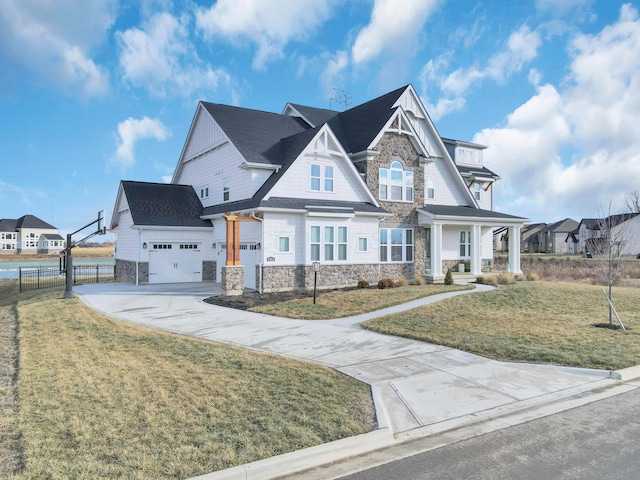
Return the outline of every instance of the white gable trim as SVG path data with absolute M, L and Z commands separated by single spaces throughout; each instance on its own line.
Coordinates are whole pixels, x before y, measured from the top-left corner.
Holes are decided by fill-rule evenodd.
M 306 122 L 310 127 L 315 128 L 316 126 L 296 109 L 294 106 L 289 103 L 287 103 L 281 115 L 285 115 L 300 118 Z
M 376 136 L 369 146 L 367 151 L 372 150 L 379 142 L 385 133 L 396 133 L 400 135 L 407 135 L 420 156 L 425 159 L 433 158 L 420 141 L 411 123 L 401 107 L 398 107 L 385 125 Z M 398 122 L 398 127 L 391 127 L 397 118 Z
M 123 187 L 122 182 L 120 182 L 118 191 L 111 218 L 110 227 L 112 229 L 118 226 L 120 214 L 122 210 L 120 208 L 122 202 L 124 199 L 124 205 L 127 205 L 125 210 L 129 208 L 128 203 Z
M 369 189 L 352 161 L 331 129 L 328 124 L 324 124 L 292 163 L 292 164 L 303 158 L 306 154 L 319 151 L 313 147 L 320 140 L 325 149 L 321 153 L 329 155 L 344 162 L 346 169 L 352 176 L 356 185 L 360 188 L 361 193 L 365 195 L 370 203 L 377 207 L 380 206 L 373 194 Z M 264 195 L 263 200 L 268 200 L 271 196 L 272 190 L 282 182 L 281 177 L 272 188 Z M 330 141 L 336 146 L 337 150 L 327 148 Z
M 393 106 L 404 110 L 407 104 L 411 105 L 411 108 L 407 108 L 407 111 L 411 111 L 418 119 L 427 123 L 428 128 L 438 146 L 443 153 L 442 159 L 446 162 L 447 167 L 455 178 L 463 193 L 475 208 L 479 208 L 479 205 L 471 191 L 470 191 L 445 146 L 443 141 L 420 99 L 416 93 L 412 85 L 409 85 Z M 418 142 L 421 143 L 417 135 L 415 137 Z M 423 150 L 427 149 L 423 145 Z M 406 100 L 409 95 L 409 101 Z

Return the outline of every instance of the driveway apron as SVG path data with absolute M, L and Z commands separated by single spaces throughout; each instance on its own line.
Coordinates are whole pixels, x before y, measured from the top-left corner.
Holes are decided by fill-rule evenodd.
M 497 362 L 458 350 L 423 342 L 366 331 L 358 325 L 365 320 L 414 308 L 455 295 L 474 293 L 466 291 L 434 296 L 376 312 L 343 319 L 312 321 L 287 319 L 206 304 L 202 299 L 219 293 L 219 285 L 210 283 L 139 286 L 122 283 L 79 285 L 73 288 L 81 300 L 94 309 L 117 319 L 158 329 L 224 343 L 328 366 L 371 385 L 379 427 L 388 427 L 397 435 L 424 428 L 451 428 L 468 421 L 528 408 L 588 389 L 604 386 L 615 381 L 608 378 L 609 372 Z

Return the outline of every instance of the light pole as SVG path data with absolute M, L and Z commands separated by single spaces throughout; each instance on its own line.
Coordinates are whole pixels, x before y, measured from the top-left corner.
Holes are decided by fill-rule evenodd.
M 312 262 L 312 263 L 314 274 L 314 287 L 313 304 L 316 304 L 316 300 L 317 280 L 317 274 L 320 268 L 320 263 L 321 262 L 317 261 Z

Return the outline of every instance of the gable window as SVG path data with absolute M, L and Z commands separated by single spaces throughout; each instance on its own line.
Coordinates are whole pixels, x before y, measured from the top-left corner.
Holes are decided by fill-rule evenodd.
M 209 196 L 209 188 L 207 187 L 202 187 L 200 190 L 200 198 L 203 199 L 208 198 Z
M 381 200 L 402 201 L 409 202 L 413 201 L 413 194 L 414 184 L 412 171 L 405 171 L 402 164 L 398 161 L 393 161 L 389 169 L 383 168 L 379 169 L 379 196 Z
M 334 177 L 333 166 L 326 165 L 312 164 L 311 167 L 310 186 L 312 191 L 318 191 L 333 192 L 334 186 Z
M 474 187 L 473 185 L 474 191 L 474 197 L 478 202 L 481 198 L 481 185 L 478 183 L 474 183 Z
M 426 198 L 429 199 L 434 199 L 435 197 L 435 184 L 433 178 L 429 177 L 426 181 Z
M 460 257 L 470 257 L 471 241 L 471 233 L 468 231 L 460 231 Z
M 413 262 L 413 256 L 414 246 L 412 229 L 393 228 L 389 229 L 380 229 L 380 262 L 398 262 L 409 263 Z
M 228 184 L 224 184 L 223 187 L 223 201 L 229 201 L 230 199 L 230 188 Z

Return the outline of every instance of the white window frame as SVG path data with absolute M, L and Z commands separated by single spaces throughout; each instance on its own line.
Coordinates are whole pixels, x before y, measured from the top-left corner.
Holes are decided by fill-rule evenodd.
M 316 163 L 312 163 L 310 166 L 310 191 L 334 192 L 334 169 L 333 165 L 324 165 Z
M 415 243 L 414 230 L 405 228 L 384 228 L 379 230 L 380 246 L 380 262 L 387 263 L 414 263 L 414 249 Z
M 346 226 L 338 225 L 310 225 L 310 244 L 309 256 L 311 261 L 320 261 L 328 263 L 340 263 L 348 261 L 348 230 Z
M 366 237 L 359 237 L 358 240 L 358 252 L 367 252 L 369 251 L 368 246 L 368 238 Z
M 394 159 L 388 168 L 379 168 L 379 200 L 399 202 L 414 202 L 414 178 L 413 171 L 404 169 L 404 167 L 400 161 Z
M 290 252 L 290 237 L 286 236 L 280 236 L 278 239 L 278 251 L 282 253 L 286 253 Z
M 434 177 L 427 177 L 425 183 L 425 195 L 426 199 L 432 200 L 435 199 L 435 182 L 433 178 Z
M 471 252 L 471 232 L 469 231 L 461 230 L 459 234 L 459 253 L 461 258 L 470 258 Z
M 474 192 L 473 192 L 475 200 L 478 201 L 482 200 L 481 199 L 481 186 L 479 183 L 475 182 L 473 188 L 474 188 Z

